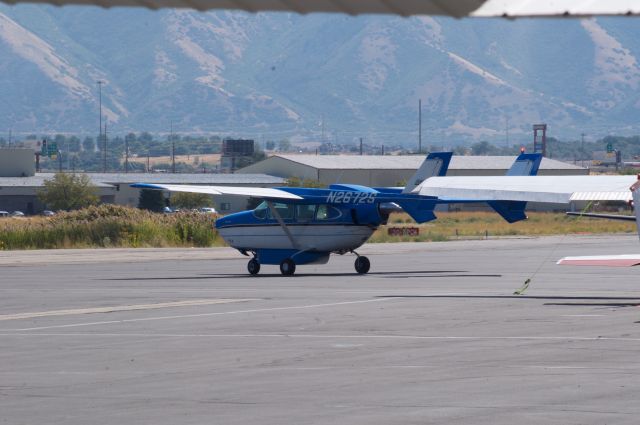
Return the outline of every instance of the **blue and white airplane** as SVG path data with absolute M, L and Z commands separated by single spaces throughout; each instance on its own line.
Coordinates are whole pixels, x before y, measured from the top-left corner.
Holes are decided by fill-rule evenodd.
M 294 275 L 297 265 L 327 263 L 331 253 L 343 254 L 350 253 L 356 254 L 355 271 L 362 275 L 370 270 L 370 260 L 354 251 L 368 240 L 380 225 L 386 224 L 391 212 L 407 212 L 418 224 L 437 219 L 433 209 L 440 203 L 483 202 L 478 200 L 456 199 L 444 199 L 412 193 L 425 179 L 445 175 L 452 156 L 451 152 L 430 153 L 404 188 L 376 188 L 346 184 L 334 184 L 325 189 L 289 187 L 267 188 L 149 184 L 137 183 L 132 187 L 179 192 L 248 196 L 264 200 L 255 209 L 228 215 L 217 220 L 215 227 L 225 242 L 245 255 L 254 257 L 248 262 L 248 272 L 253 275 L 259 273 L 262 264 L 279 265 L 282 275 Z M 540 154 L 520 154 L 507 175 L 536 175 L 542 158 Z M 491 200 L 489 204 L 510 223 L 524 219 L 526 202 L 504 202 Z

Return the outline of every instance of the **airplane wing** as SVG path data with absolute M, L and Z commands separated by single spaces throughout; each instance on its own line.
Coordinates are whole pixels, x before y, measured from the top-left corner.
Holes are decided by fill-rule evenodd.
M 266 199 L 303 199 L 302 197 L 279 189 L 271 188 L 244 187 L 224 186 L 209 186 L 187 185 L 165 184 L 156 184 L 136 183 L 129 186 L 142 189 L 163 190 L 173 192 L 185 192 L 206 194 L 215 195 L 225 195 L 251 197 Z
M 568 203 L 572 201 L 632 201 L 632 192 L 628 189 L 637 179 L 636 175 L 616 176 L 600 175 L 602 176 L 519 176 L 467 177 L 433 177 L 425 181 L 412 192 L 426 196 L 435 196 L 445 201 L 458 199 L 484 201 L 498 200 L 507 201 L 521 201 L 551 203 Z
M 559 265 L 590 266 L 624 267 L 628 267 L 640 265 L 640 254 L 632 254 L 630 255 L 614 255 L 592 256 L 565 257 L 556 262 Z
M 58 6 L 69 5 L 92 5 L 107 8 L 121 6 L 143 7 L 148 9 L 175 8 L 184 8 L 202 11 L 219 9 L 238 10 L 255 13 L 265 11 L 292 12 L 303 14 L 320 12 L 341 13 L 350 15 L 371 14 L 384 14 L 404 16 L 421 15 L 438 15 L 456 17 L 501 17 L 506 18 L 529 17 L 582 17 L 598 15 L 640 15 L 640 4 L 635 0 L 542 0 L 538 1 L 524 0 L 0 0 L 7 4 L 46 3 Z

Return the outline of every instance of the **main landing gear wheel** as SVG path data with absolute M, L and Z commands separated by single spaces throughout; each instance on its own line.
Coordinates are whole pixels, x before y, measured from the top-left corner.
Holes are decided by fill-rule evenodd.
M 358 274 L 366 274 L 370 269 L 370 262 L 368 258 L 364 256 L 358 256 L 355 261 L 355 270 L 356 270 Z
M 248 271 L 251 275 L 255 275 L 259 273 L 260 269 L 260 263 L 254 258 L 248 262 L 248 263 L 247 267 Z
M 296 267 L 295 262 L 291 259 L 284 259 L 280 264 L 280 270 L 283 276 L 284 275 L 289 276 L 294 274 L 295 272 Z

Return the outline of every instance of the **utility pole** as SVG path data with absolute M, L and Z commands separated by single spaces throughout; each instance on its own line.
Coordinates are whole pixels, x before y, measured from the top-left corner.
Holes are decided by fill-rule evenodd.
M 97 83 L 99 90 L 99 134 L 97 144 L 97 146 L 101 146 L 102 138 L 102 107 L 101 92 L 102 84 L 104 84 L 103 80 L 99 80 L 95 83 Z
M 381 151 L 382 156 L 386 155 L 385 154 L 384 149 L 384 144 L 382 144 Z
M 418 131 L 419 129 L 418 136 L 418 153 L 421 154 L 422 152 L 422 114 L 421 99 L 419 99 L 418 112 L 418 122 L 419 126 Z
M 584 166 L 584 140 L 585 134 L 583 133 L 581 133 L 581 162 L 583 168 Z
M 324 143 L 325 141 L 325 125 L 324 114 L 322 114 L 321 127 L 321 142 Z
M 125 174 L 129 173 L 128 172 L 129 164 L 129 139 L 126 135 L 125 138 Z
M 172 144 L 171 158 L 172 160 L 172 173 L 174 174 L 176 173 L 175 162 L 175 141 L 173 136 L 173 132 L 172 121 L 171 119 L 170 128 L 170 136 Z
M 10 128 L 9 132 L 9 136 L 8 145 L 11 146 L 12 144 L 12 131 Z
M 107 123 L 105 119 L 104 129 L 103 140 L 103 173 L 107 173 Z
M 172 141 L 172 173 L 174 174 L 176 173 L 175 162 L 175 141 Z
M 360 140 L 360 156 L 364 155 L 363 154 L 363 139 L 362 137 L 358 140 Z

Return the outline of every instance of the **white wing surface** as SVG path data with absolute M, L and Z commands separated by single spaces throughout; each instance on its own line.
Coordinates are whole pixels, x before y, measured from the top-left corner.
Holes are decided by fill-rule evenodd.
M 152 9 L 169 8 L 185 8 L 203 11 L 217 9 L 241 10 L 252 13 L 266 11 L 293 12 L 303 14 L 319 12 L 342 13 L 350 15 L 369 14 L 384 14 L 405 16 L 418 15 L 441 15 L 459 18 L 467 16 L 476 17 L 501 17 L 506 18 L 529 17 L 548 17 L 553 16 L 570 17 L 575 16 L 580 17 L 598 15 L 639 15 L 640 6 L 636 0 L 459 0 L 0 0 L 9 4 L 32 3 L 49 3 L 57 6 L 68 5 L 93 5 L 107 8 L 119 6 L 134 6 Z
M 637 181 L 637 176 L 613 176 L 603 175 L 601 176 L 520 176 L 468 177 L 433 177 L 423 182 L 414 192 L 427 196 L 436 196 L 444 200 L 489 200 L 522 201 L 550 203 L 568 203 L 572 201 L 590 201 L 594 200 L 628 201 L 632 200 L 632 193 L 628 188 Z
M 640 254 L 632 254 L 630 255 L 615 255 L 593 256 L 564 257 L 557 262 L 557 264 L 562 265 L 587 266 L 628 267 L 640 265 Z
M 224 186 L 209 186 L 187 185 L 165 184 L 155 184 L 137 183 L 130 186 L 143 189 L 164 190 L 174 192 L 183 192 L 198 193 L 214 195 L 226 195 L 250 197 L 265 199 L 303 199 L 302 197 L 279 189 L 269 188 L 244 187 Z

